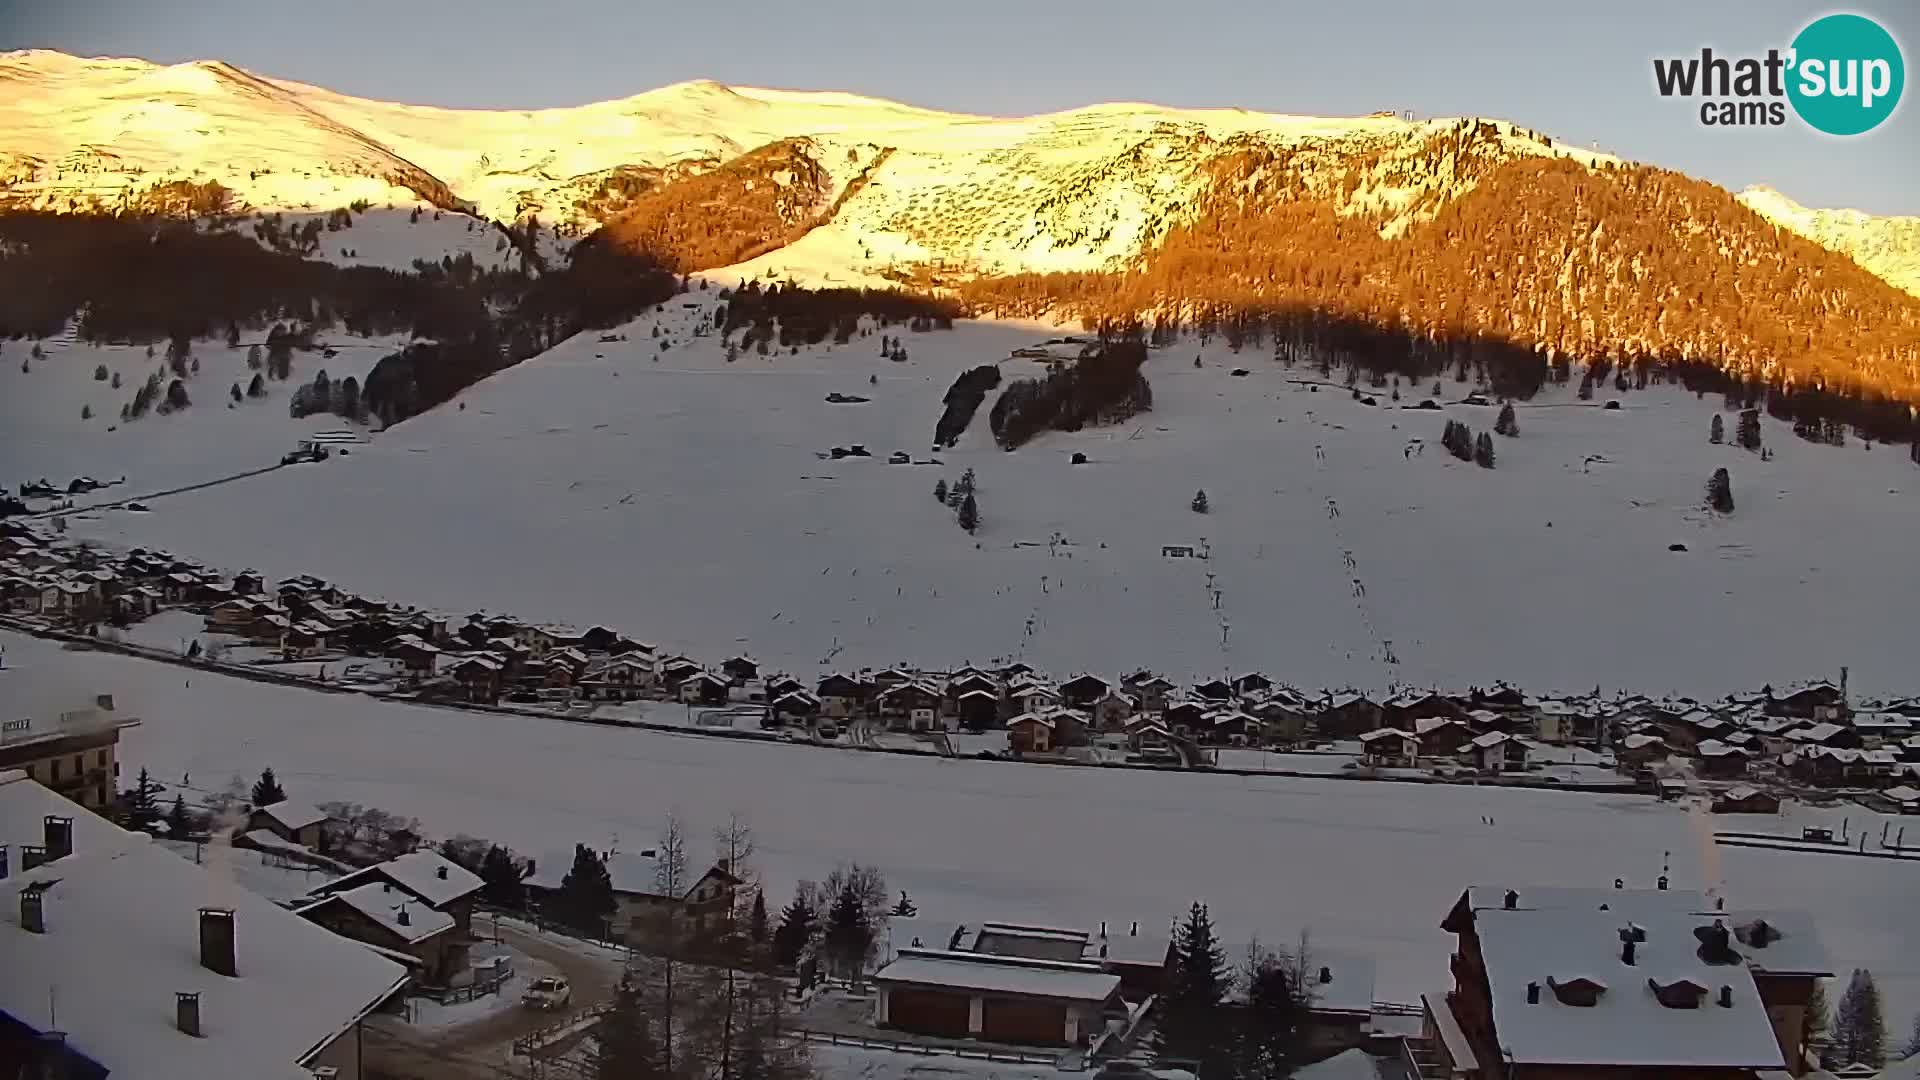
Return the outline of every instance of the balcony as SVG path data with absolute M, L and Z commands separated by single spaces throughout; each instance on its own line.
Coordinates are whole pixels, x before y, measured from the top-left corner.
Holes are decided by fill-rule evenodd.
M 73 776 L 64 776 L 51 782 L 48 786 L 53 790 L 67 796 L 73 792 L 107 783 L 107 770 L 103 768 L 91 768 Z

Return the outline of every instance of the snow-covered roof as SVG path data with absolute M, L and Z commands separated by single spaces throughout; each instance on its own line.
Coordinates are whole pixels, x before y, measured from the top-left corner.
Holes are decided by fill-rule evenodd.
M 1294 1080 L 1380 1080 L 1381 1073 L 1376 1069 L 1375 1059 L 1364 1050 L 1357 1048 L 1351 1048 L 1324 1060 L 1304 1066 L 1293 1071 Z
M 1316 1012 L 1371 1014 L 1375 997 L 1376 963 L 1371 955 L 1327 948 L 1316 944 L 1307 949 L 1305 978 L 1311 1009 Z M 1319 981 L 1323 969 L 1328 977 L 1326 982 Z
M 1908 785 L 1903 784 L 1885 790 L 1882 794 L 1893 801 L 1903 803 L 1907 802 L 1920 801 L 1920 790 Z
M 1471 745 L 1479 749 L 1487 749 L 1501 746 L 1509 742 L 1516 742 L 1521 741 L 1506 733 L 1495 731 L 1480 735 L 1471 740 Z
M 1399 729 L 1391 728 L 1382 728 L 1363 733 L 1358 737 L 1360 742 L 1367 745 L 1391 739 L 1419 743 L 1417 735 Z
M 48 816 L 71 819 L 71 840 L 73 852 L 81 854 L 104 848 L 116 849 L 128 843 L 130 835 L 104 818 L 90 812 L 31 779 L 24 770 L 0 770 L 0 843 L 12 853 L 8 864 L 16 869 L 21 865 L 19 852 L 22 846 L 45 846 L 45 820 Z
M 873 976 L 878 981 L 1088 1002 L 1104 1002 L 1118 987 L 1121 979 L 1088 964 L 1039 961 L 932 950 L 900 950 L 896 959 Z
M 276 823 L 289 830 L 294 831 L 328 820 L 328 815 L 311 805 L 286 801 L 282 801 L 268 806 L 256 808 L 256 813 L 264 814 Z
M 384 882 L 371 882 L 330 895 L 298 910 L 305 914 L 330 904 L 341 904 L 351 908 L 410 945 L 451 929 L 456 923 L 452 916 L 418 901 L 406 892 Z
M 140 837 L 128 833 L 125 847 L 74 855 L 9 879 L 10 887 L 44 881 L 45 934 L 21 928 L 17 903 L 0 909 L 0 1010 L 25 1024 L 53 1026 L 46 1016 L 50 990 L 58 990 L 58 1022 L 70 1048 L 119 1075 L 168 1080 L 201 1080 L 212 1075 L 304 1080 L 310 1075 L 298 1067 L 404 983 L 407 969 L 237 886 L 220 868 L 222 845 L 208 846 L 209 864 L 196 865 Z M 200 908 L 221 907 L 234 911 L 238 976 L 229 978 L 199 965 Z M 202 1038 L 185 1037 L 175 1026 L 175 993 L 198 993 Z
M 1723 917 L 1735 936 L 1734 948 L 1743 956 L 1750 968 L 1768 974 L 1830 976 L 1834 973 L 1834 965 L 1820 938 L 1810 915 L 1802 911 L 1776 910 L 1742 910 L 1725 912 Z
M 1629 920 L 1618 912 L 1522 909 L 1485 911 L 1475 921 L 1492 1001 L 1493 1025 L 1503 1054 L 1513 1063 L 1653 1067 L 1780 1068 L 1784 1060 L 1751 972 L 1739 961 L 1711 966 L 1699 957 L 1695 928 L 1709 924 L 1709 918 L 1685 913 L 1644 913 L 1630 920 L 1646 934 L 1636 946 L 1636 963 L 1625 963 L 1620 932 Z M 1706 992 L 1696 1008 L 1674 1008 L 1660 1003 L 1650 980 L 1666 985 L 1689 981 Z M 1552 988 L 1584 978 L 1605 987 L 1590 1007 L 1567 1003 Z M 1722 987 L 1731 988 L 1730 1004 L 1718 1003 Z
M 363 869 L 313 889 L 316 895 L 356 888 L 365 884 L 389 881 L 411 895 L 436 908 L 442 908 L 454 901 L 480 890 L 485 883 L 478 876 L 434 851 L 418 850 Z
M 1664 740 L 1657 736 L 1641 733 L 1627 735 L 1621 742 L 1622 747 L 1629 750 L 1638 749 L 1659 744 L 1664 745 Z

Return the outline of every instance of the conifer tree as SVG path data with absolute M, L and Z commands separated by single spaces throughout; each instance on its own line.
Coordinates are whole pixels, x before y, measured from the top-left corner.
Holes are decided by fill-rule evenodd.
M 286 795 L 271 767 L 264 768 L 260 777 L 251 788 L 250 800 L 253 807 L 258 808 L 269 806 L 285 801 Z
M 768 944 L 771 936 L 771 929 L 763 891 L 756 888 L 748 919 L 748 940 L 757 950 Z
M 953 488 L 963 496 L 970 495 L 976 491 L 976 480 L 973 468 L 968 468 L 963 473 L 960 479 Z
M 1723 467 L 1716 470 L 1708 482 L 1706 492 L 1706 501 L 1708 506 L 1717 513 L 1726 514 L 1732 513 L 1734 509 L 1734 502 L 1730 486 L 1730 477 L 1727 469 Z
M 1712 445 L 1721 445 L 1724 441 L 1724 424 L 1722 416 L 1717 413 L 1711 419 L 1709 440 Z
M 248 384 L 247 397 L 258 399 L 266 396 L 265 382 L 261 373 L 256 372 Z
M 980 523 L 980 514 L 974 494 L 968 493 L 964 497 L 957 512 L 957 521 L 961 528 L 970 534 L 976 531 Z
M 553 900 L 554 916 L 561 922 L 578 932 L 596 937 L 604 937 L 609 929 L 607 923 L 617 908 L 609 875 L 603 858 L 586 845 L 577 843 L 573 862 Z
M 185 804 L 183 795 L 176 793 L 176 797 L 168 812 L 166 819 L 170 837 L 177 840 L 186 837 L 192 830 L 192 823 Z
M 128 814 L 130 827 L 137 831 L 142 831 L 159 821 L 160 815 L 154 795 L 154 788 L 147 769 L 142 768 L 138 775 L 135 787 L 130 794 L 128 800 Z
M 1190 504 L 1190 508 L 1194 513 L 1205 514 L 1210 513 L 1210 503 L 1204 490 L 1197 491 Z
M 1803 1013 L 1801 1044 L 1803 1048 L 1812 1048 L 1825 1041 L 1831 1025 L 1830 1011 L 1824 979 L 1815 978 L 1808 1002 Z M 1772 690 L 1770 685 L 1765 692 L 1772 698 Z
M 1491 469 L 1495 466 L 1494 450 L 1491 437 L 1483 431 L 1477 438 L 1474 451 L 1474 462 L 1482 468 Z
M 1842 997 L 1834 1022 L 1829 1054 L 1835 1065 L 1863 1064 L 1875 1068 L 1885 1066 L 1887 1036 L 1880 998 L 1870 971 L 1866 969 L 1855 969 L 1846 992 Z
M 488 903 L 510 910 L 519 910 L 525 905 L 525 890 L 523 882 L 526 873 L 525 864 L 513 857 L 510 851 L 497 845 L 490 845 L 482 859 L 478 872 L 483 882 L 483 895 Z
M 1736 432 L 1736 441 L 1740 447 L 1749 451 L 1758 452 L 1762 447 L 1762 435 L 1758 409 L 1747 409 L 1741 413 Z
M 935 499 L 944 505 L 947 501 L 948 497 L 948 487 L 943 477 L 936 481 L 934 492 Z
M 857 983 L 864 971 L 865 962 L 873 944 L 875 931 L 865 909 L 862 899 L 853 884 L 849 882 L 843 886 L 835 896 L 827 914 L 824 943 L 834 968 L 843 977 Z
M 1916 1058 L 1920 1058 L 1920 1013 L 1916 1013 L 1912 1029 L 1906 1042 L 1901 1050 L 1901 1059 L 1904 1060 Z
M 1518 435 L 1517 421 L 1514 408 L 1511 402 L 1506 402 L 1503 406 L 1497 418 L 1494 432 L 1504 437 L 1513 437 Z
M 1223 1003 L 1232 982 L 1223 950 L 1216 938 L 1206 905 L 1194 902 L 1186 921 L 1175 930 L 1172 965 L 1154 1045 L 1155 1058 L 1163 1064 L 1199 1063 L 1199 1075 L 1207 1080 L 1222 1074 L 1221 1064 L 1230 1043 Z
M 812 890 L 806 882 L 797 887 L 794 897 L 783 911 L 779 926 L 775 928 L 773 936 L 773 953 L 776 964 L 782 968 L 789 969 L 796 968 L 815 932 L 817 917 L 812 901 Z

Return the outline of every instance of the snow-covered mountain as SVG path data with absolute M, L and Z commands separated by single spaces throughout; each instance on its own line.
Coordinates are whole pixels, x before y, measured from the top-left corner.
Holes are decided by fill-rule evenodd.
M 1140 255 L 1190 206 L 1210 160 L 1246 147 L 1283 150 L 1317 194 L 1374 217 L 1390 236 L 1472 189 L 1478 176 L 1453 141 L 1465 123 L 1479 134 L 1473 160 L 1562 156 L 1592 166 L 1611 159 L 1502 122 L 1396 117 L 1322 118 L 1114 103 L 1019 119 L 945 113 L 843 93 L 753 89 L 699 80 L 578 107 L 513 111 L 462 110 L 371 101 L 207 61 L 165 66 L 134 59 L 91 59 L 38 50 L 0 54 L 0 204 L 77 211 L 114 208 L 169 181 L 218 182 L 247 210 L 323 211 L 357 202 L 467 209 L 499 221 L 537 218 L 586 230 L 619 215 L 636 197 L 781 140 L 794 140 L 826 179 L 801 245 L 776 257 L 780 270 L 818 279 L 859 280 L 905 264 L 996 273 L 1105 269 Z M 1742 194 L 1746 206 L 1906 289 L 1920 289 L 1920 220 L 1805 208 L 1766 188 Z
M 1860 266 L 1911 294 L 1920 295 L 1920 216 L 1878 216 L 1852 209 L 1817 209 L 1805 207 L 1771 187 L 1756 185 L 1743 190 L 1737 197 L 1741 203 L 1772 222 L 1855 260 Z
M 779 139 L 805 139 L 807 152 L 830 176 L 834 223 L 853 249 L 998 271 L 1092 269 L 1137 253 L 1192 195 L 1200 164 L 1239 143 L 1284 146 L 1339 167 L 1327 174 L 1358 207 L 1388 211 L 1388 227 L 1472 186 L 1441 154 L 1433 167 L 1409 167 L 1458 121 L 1409 121 L 1390 114 L 1336 119 L 1114 103 L 1022 119 L 951 114 L 841 93 L 750 89 L 700 80 L 580 107 L 527 111 L 458 110 L 368 101 L 207 61 L 168 66 L 127 59 L 83 59 L 47 50 L 0 54 L 0 201 L 59 210 L 107 208 L 165 181 L 217 181 L 250 210 L 323 210 L 357 201 L 467 206 L 491 218 L 591 223 L 633 191 L 711 168 Z M 1498 139 L 1512 153 L 1597 159 L 1592 154 L 1500 123 Z

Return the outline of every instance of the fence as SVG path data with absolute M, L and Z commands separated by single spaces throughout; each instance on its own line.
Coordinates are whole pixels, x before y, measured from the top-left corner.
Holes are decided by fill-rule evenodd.
M 926 1044 L 796 1028 L 795 1033 L 802 1041 L 927 1056 L 949 1056 L 1003 1063 L 1045 1065 L 1058 1065 L 1059 1056 L 980 1048 Z
M 468 1002 L 489 994 L 501 992 L 503 987 L 514 975 L 513 969 L 507 967 L 484 979 L 479 979 L 468 985 L 434 989 L 421 989 L 421 995 L 432 998 L 443 1006 Z

